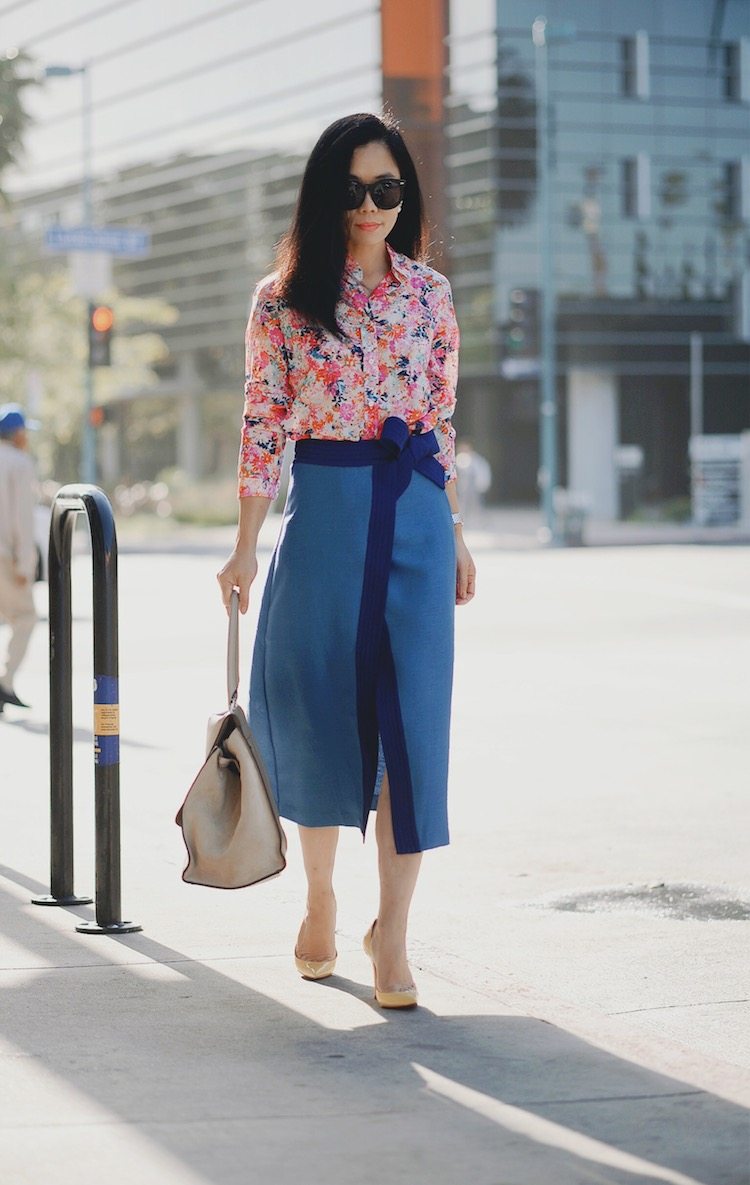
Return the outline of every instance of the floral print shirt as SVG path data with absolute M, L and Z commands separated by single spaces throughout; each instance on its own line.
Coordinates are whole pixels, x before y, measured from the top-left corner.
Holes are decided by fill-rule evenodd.
M 276 293 L 274 272 L 261 279 L 254 290 L 246 334 L 246 371 L 243 421 L 238 469 L 238 496 L 259 495 L 273 499 L 278 493 L 285 440 L 308 437 L 349 440 L 378 438 L 385 418 L 397 414 L 413 428 L 421 421 L 423 431 L 434 429 L 440 448 L 437 458 L 445 469 L 447 482 L 455 478 L 455 431 L 450 420 L 455 407 L 459 336 L 449 280 L 440 272 L 393 249 L 386 243 L 392 269 L 370 294 L 363 285 L 363 270 L 353 257 L 347 254 L 336 316 L 348 339 L 340 342 L 328 330 L 309 324 Z

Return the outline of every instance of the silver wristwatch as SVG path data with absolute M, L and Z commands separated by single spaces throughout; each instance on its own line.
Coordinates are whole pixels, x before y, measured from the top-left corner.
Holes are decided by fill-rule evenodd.
M 460 512 L 455 512 L 457 513 L 452 513 L 452 520 L 454 525 L 463 525 L 464 521 L 462 516 Z

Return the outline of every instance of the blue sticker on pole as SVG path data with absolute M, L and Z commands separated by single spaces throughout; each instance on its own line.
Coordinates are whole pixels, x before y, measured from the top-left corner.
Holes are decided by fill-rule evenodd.
M 94 680 L 94 744 L 96 765 L 108 766 L 119 763 L 119 738 L 120 734 L 119 717 L 119 679 L 112 676 L 96 676 Z

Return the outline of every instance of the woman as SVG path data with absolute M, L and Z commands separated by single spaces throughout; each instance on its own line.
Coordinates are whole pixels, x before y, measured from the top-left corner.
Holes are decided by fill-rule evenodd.
M 359 826 L 364 837 L 370 810 L 375 808 L 381 904 L 363 943 L 373 962 L 376 1000 L 384 1007 L 409 1007 L 418 1001 L 406 954 L 407 919 L 423 850 L 448 843 L 446 804 L 455 604 L 466 604 L 474 595 L 475 567 L 463 539 L 456 492 L 453 425 L 459 336 L 448 279 L 424 263 L 426 221 L 414 163 L 396 126 L 370 113 L 339 118 L 322 133 L 306 165 L 291 227 L 280 243 L 276 270 L 256 284 L 248 325 L 244 416 L 239 464 L 239 522 L 236 546 L 218 576 L 225 606 L 236 586 L 244 613 L 257 569 L 256 546 L 259 529 L 278 490 L 285 438 L 296 440 L 284 517 L 262 597 L 251 672 L 249 722 L 265 759 L 282 817 L 298 823 L 308 886 L 307 910 L 295 947 L 296 967 L 305 978 L 325 978 L 335 968 L 335 901 L 332 880 L 339 825 Z

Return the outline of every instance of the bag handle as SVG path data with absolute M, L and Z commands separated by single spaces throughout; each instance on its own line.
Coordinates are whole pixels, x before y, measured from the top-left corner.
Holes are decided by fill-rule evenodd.
M 239 593 L 237 589 L 232 589 L 229 616 L 227 653 L 227 693 L 229 710 L 236 706 L 239 686 Z

